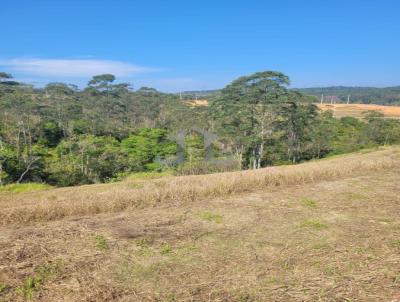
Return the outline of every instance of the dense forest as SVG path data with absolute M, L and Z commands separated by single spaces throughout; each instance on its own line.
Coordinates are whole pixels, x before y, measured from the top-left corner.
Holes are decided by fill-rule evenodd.
M 368 112 L 363 120 L 348 117 L 335 120 L 330 112 L 321 113 L 313 103 L 314 99 L 301 92 L 288 89 L 289 81 L 287 76 L 278 72 L 266 71 L 239 78 L 217 93 L 209 96 L 209 106 L 194 106 L 175 94 L 162 93 L 152 88 L 144 87 L 134 91 L 128 83 L 116 83 L 114 75 L 109 74 L 97 75 L 92 78 L 84 89 L 64 83 L 50 83 L 42 89 L 14 81 L 9 73 L 0 73 L 0 185 L 25 182 L 42 182 L 60 186 L 66 186 L 119 180 L 132 173 L 147 171 L 161 172 L 166 171 L 177 174 L 193 174 L 242 169 L 255 169 L 273 165 L 298 163 L 303 161 L 375 146 L 400 143 L 400 124 L 399 120 L 385 119 L 377 113 Z

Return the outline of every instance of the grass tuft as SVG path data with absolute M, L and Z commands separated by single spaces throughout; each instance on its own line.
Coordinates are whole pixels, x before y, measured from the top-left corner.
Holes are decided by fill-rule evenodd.
M 168 254 L 172 252 L 172 246 L 167 243 L 166 243 L 162 245 L 160 251 L 161 254 L 163 255 Z
M 319 230 L 326 229 L 328 226 L 320 221 L 316 219 L 310 219 L 303 221 L 300 225 L 300 227 L 305 228 L 311 228 L 317 230 Z
M 211 212 L 205 211 L 207 212 L 203 212 L 199 215 L 201 219 L 212 222 L 217 223 L 217 224 L 222 223 L 223 216 L 219 214 L 216 214 Z
M 317 206 L 317 205 L 316 201 L 315 201 L 311 199 L 304 199 L 301 201 L 303 205 L 309 208 L 316 208 Z
M 109 246 L 105 238 L 101 235 L 97 235 L 94 237 L 95 247 L 98 249 L 102 251 L 105 251 L 109 249 Z
M 35 291 L 39 290 L 40 286 L 44 283 L 46 279 L 55 274 L 60 269 L 62 262 L 61 260 L 58 260 L 54 263 L 49 263 L 38 267 L 35 271 L 34 276 L 27 277 L 24 282 L 23 285 L 16 288 L 16 293 L 24 298 L 29 300 L 33 298 L 33 295 Z

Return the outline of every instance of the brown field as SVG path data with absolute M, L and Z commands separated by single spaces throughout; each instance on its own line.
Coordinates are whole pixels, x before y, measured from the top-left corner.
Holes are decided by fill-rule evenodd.
M 340 117 L 349 116 L 358 118 L 362 118 L 364 113 L 367 111 L 377 111 L 383 113 L 385 117 L 392 118 L 400 118 L 400 106 L 389 106 L 369 104 L 317 104 L 318 107 L 324 111 L 329 110 L 333 111 L 333 115 L 336 117 Z
M 338 118 L 348 116 L 359 118 L 363 118 L 366 111 L 377 111 L 383 113 L 385 117 L 390 118 L 400 118 L 400 106 L 390 106 L 370 104 L 316 104 L 320 109 L 324 111 L 331 110 L 334 116 Z M 208 100 L 187 100 L 186 103 L 192 106 L 197 107 L 208 106 Z
M 146 181 L 130 180 L 119 183 L 56 189 L 30 193 L 0 193 L 0 301 L 136 301 L 400 301 L 400 195 L 399 189 L 400 147 L 392 147 L 316 161 L 298 165 L 267 168 L 258 170 L 198 176 L 168 177 Z

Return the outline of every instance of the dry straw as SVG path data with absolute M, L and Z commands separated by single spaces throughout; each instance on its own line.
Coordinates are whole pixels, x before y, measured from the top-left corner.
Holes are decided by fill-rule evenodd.
M 13 223 L 25 223 L 35 221 L 48 221 L 78 215 L 85 215 L 109 212 L 116 212 L 139 207 L 147 207 L 159 205 L 172 206 L 207 199 L 218 198 L 258 190 L 267 190 L 279 186 L 286 186 L 299 185 L 326 180 L 332 180 L 370 173 L 384 169 L 391 169 L 400 167 L 400 150 L 397 146 L 372 152 L 353 154 L 291 166 L 272 167 L 256 170 L 193 176 L 169 177 L 144 182 L 138 185 L 132 181 L 126 181 L 121 183 L 64 188 L 32 193 L 12 194 L 8 193 L 0 195 L 1 210 L 0 221 L 2 225 Z

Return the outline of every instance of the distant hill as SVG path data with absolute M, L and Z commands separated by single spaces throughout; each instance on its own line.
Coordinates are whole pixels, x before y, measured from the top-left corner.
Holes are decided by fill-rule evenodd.
M 308 95 L 314 96 L 320 99 L 322 94 L 326 97 L 334 97 L 339 102 L 346 103 L 349 95 L 350 103 L 375 104 L 382 105 L 400 105 L 400 86 L 380 88 L 372 87 L 355 87 L 335 86 L 330 87 L 299 88 L 292 89 L 294 90 L 302 92 Z M 205 98 L 209 97 L 214 94 L 219 92 L 219 90 L 200 90 L 196 91 L 186 91 L 181 93 L 186 99 Z
M 322 94 L 326 97 L 337 97 L 341 101 L 345 103 L 349 95 L 350 103 L 376 104 L 383 105 L 400 105 L 400 86 L 380 88 L 372 87 L 353 87 L 335 86 L 333 87 L 309 88 L 293 89 L 316 97 L 320 99 Z

